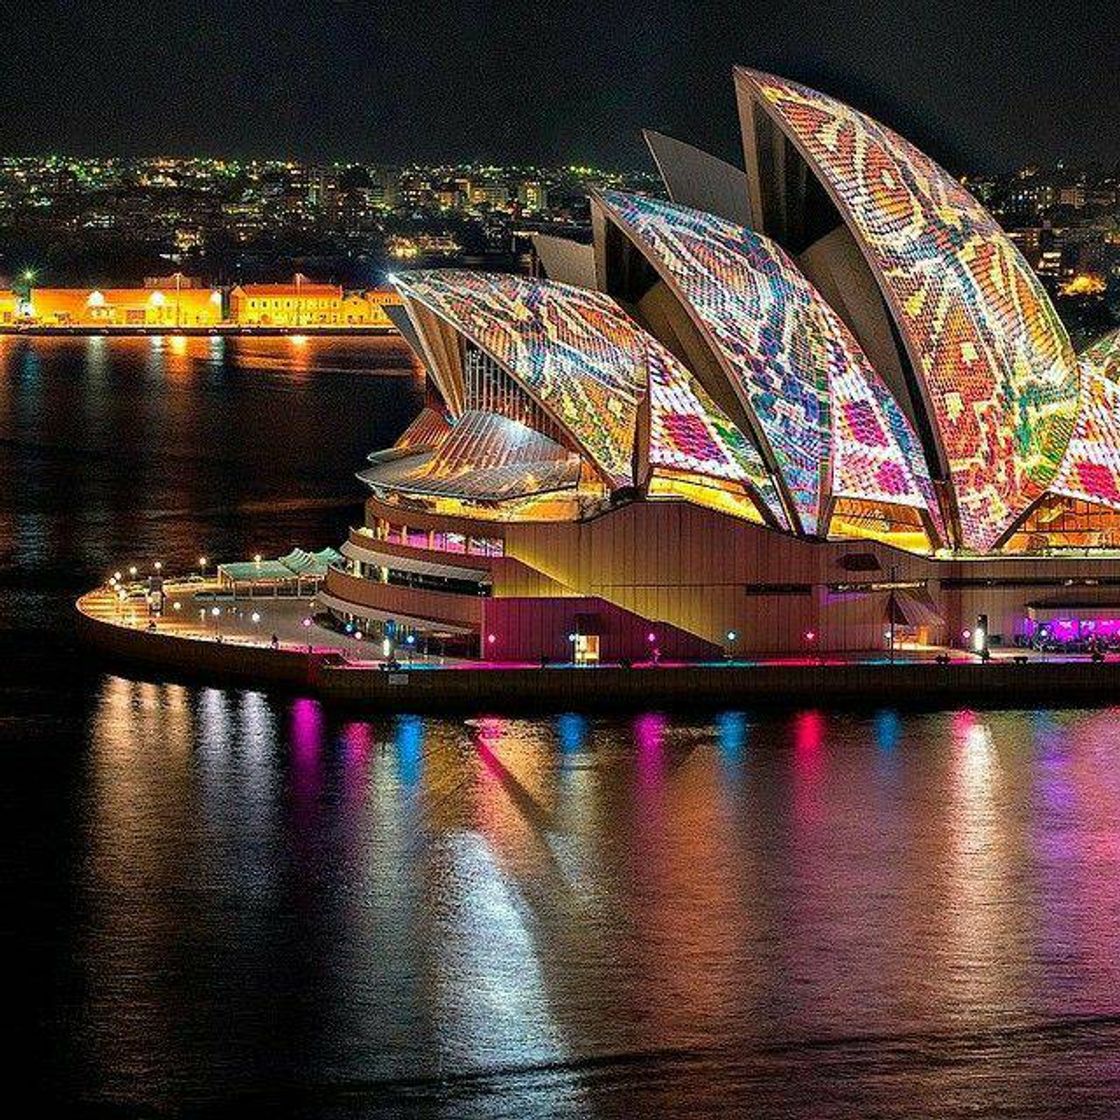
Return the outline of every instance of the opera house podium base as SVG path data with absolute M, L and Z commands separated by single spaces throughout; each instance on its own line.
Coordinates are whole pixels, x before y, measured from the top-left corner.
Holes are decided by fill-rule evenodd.
M 120 597 L 112 587 L 97 588 L 77 601 L 78 629 L 85 642 L 131 673 L 221 683 L 231 682 L 314 696 L 328 704 L 369 711 L 519 711 L 775 708 L 826 704 L 870 709 L 911 706 L 1007 706 L 1030 702 L 1113 702 L 1120 691 L 1120 656 L 1094 662 L 1087 656 L 996 651 L 987 663 L 962 651 L 898 651 L 893 660 L 881 651 L 767 659 L 584 665 L 486 661 L 422 656 L 390 663 L 357 651 L 352 636 L 304 625 L 312 599 L 222 601 L 221 616 L 212 615 L 216 586 L 196 583 L 183 586 L 168 583 L 168 596 L 179 594 L 176 618 L 151 622 L 142 592 Z

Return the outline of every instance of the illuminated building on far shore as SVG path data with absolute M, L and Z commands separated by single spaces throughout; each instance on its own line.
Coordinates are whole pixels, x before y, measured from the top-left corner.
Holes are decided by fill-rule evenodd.
M 937 645 L 1116 639 L 1120 633 L 1120 395 L 1109 341 L 1078 357 L 1045 291 L 1011 241 L 963 186 L 895 132 L 832 98 L 770 74 L 735 71 L 745 156 L 742 170 L 666 136 L 647 137 L 672 201 L 605 189 L 592 194 L 593 246 L 538 237 L 543 278 L 425 270 L 394 278 L 405 305 L 395 317 L 429 374 L 428 406 L 392 448 L 370 455 L 365 523 L 343 544 L 344 564 L 329 571 L 319 601 L 343 622 L 374 632 L 438 635 L 492 659 L 600 659 L 876 649 L 895 639 Z
M 343 291 L 339 285 L 316 283 L 298 278 L 291 283 L 237 285 L 230 291 L 230 321 L 242 325 L 293 327 L 316 325 L 337 325 L 341 322 Z
M 369 326 L 391 329 L 392 323 L 384 307 L 401 303 L 400 297 L 392 289 L 378 289 L 344 294 L 340 286 L 302 281 L 289 284 L 248 284 L 235 286 L 230 293 L 230 322 L 240 325 L 287 327 L 342 326 L 348 325 Z
M 133 288 L 31 288 L 26 318 L 41 325 L 64 326 L 206 327 L 219 325 L 223 319 L 222 294 L 216 289 L 183 286 L 176 289 L 173 279 L 168 286 Z
M 13 290 L 0 290 L 0 325 L 11 325 L 19 318 L 22 301 L 18 293 Z

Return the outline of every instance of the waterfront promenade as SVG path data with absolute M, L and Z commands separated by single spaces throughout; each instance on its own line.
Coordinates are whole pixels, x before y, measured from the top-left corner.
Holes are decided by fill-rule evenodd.
M 168 324 L 130 325 L 107 324 L 103 325 L 78 324 L 68 325 L 18 322 L 0 325 L 0 335 L 36 337 L 140 337 L 144 336 L 225 337 L 256 337 L 395 336 L 399 334 L 395 327 L 382 325 L 358 324 L 261 325 L 226 322 L 210 325 L 192 326 Z
M 406 710 L 541 708 L 685 707 L 735 704 L 755 706 L 826 703 L 850 706 L 972 704 L 1014 707 L 1050 700 L 1110 703 L 1120 697 L 1120 656 L 1094 662 L 1086 655 L 1043 654 L 1018 650 L 995 651 L 986 663 L 962 650 L 901 650 L 891 659 L 885 651 L 698 663 L 671 662 L 586 666 L 436 658 L 399 650 L 391 663 L 382 658 L 379 643 L 330 630 L 316 622 L 314 597 L 260 595 L 233 597 L 212 580 L 165 581 L 166 604 L 162 617 L 149 614 L 142 584 L 103 586 L 81 597 L 76 604 L 80 634 L 90 645 L 110 657 L 147 672 L 297 689 L 337 703 Z

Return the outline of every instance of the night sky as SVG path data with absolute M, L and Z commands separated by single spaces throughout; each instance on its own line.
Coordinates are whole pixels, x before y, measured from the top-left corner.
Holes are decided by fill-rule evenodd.
M 689 0 L 632 0 L 626 3 L 437 3 L 426 0 L 162 3 L 16 3 L 0 0 L 7 32 L 0 60 L 0 152 L 7 154 L 198 154 L 396 162 L 453 159 L 646 166 L 638 130 L 650 125 L 739 161 L 730 68 L 736 62 L 773 70 L 849 100 L 910 136 L 954 170 L 999 170 L 1037 159 L 1120 164 L 1120 22 L 1112 5 L 1090 2 L 1031 4 L 1022 0 L 706 3 Z

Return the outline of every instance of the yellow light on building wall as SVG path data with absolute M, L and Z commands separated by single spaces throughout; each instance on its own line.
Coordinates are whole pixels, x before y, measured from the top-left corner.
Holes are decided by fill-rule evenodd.
M 103 293 L 98 290 L 94 290 L 90 294 L 87 300 L 88 306 L 95 307 L 100 307 L 104 305 L 105 299 Z

